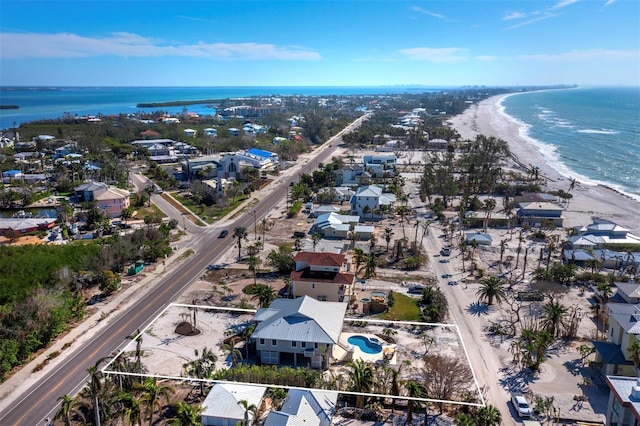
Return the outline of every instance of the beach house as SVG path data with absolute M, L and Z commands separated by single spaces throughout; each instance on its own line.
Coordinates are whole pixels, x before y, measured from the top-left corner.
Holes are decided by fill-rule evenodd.
M 548 221 L 557 227 L 562 227 L 564 219 L 562 215 L 563 210 L 561 207 L 549 202 L 524 202 L 518 204 L 518 210 L 517 215 L 519 223 L 526 223 L 532 226 L 540 226 L 544 221 Z
M 359 188 L 350 200 L 352 215 L 357 215 L 365 219 L 376 220 L 386 217 L 385 211 L 391 211 L 396 200 L 395 195 L 390 193 L 383 193 L 382 188 L 372 185 L 367 185 Z
M 313 368 L 328 368 L 333 350 L 333 346 L 337 344 L 342 330 L 347 304 L 336 302 L 321 302 L 309 296 L 304 296 L 293 299 L 275 299 L 268 308 L 262 308 L 257 311 L 253 318 L 257 325 L 251 337 L 259 354 L 260 360 L 263 364 L 291 364 L 297 367 L 300 362 Z
M 280 410 L 270 412 L 264 422 L 264 426 L 292 426 L 296 425 L 315 426 L 329 426 L 335 413 L 338 393 L 334 392 L 318 390 L 290 389 L 284 402 Z
M 253 406 L 260 407 L 264 396 L 266 392 L 266 387 L 255 385 L 247 385 L 231 383 L 216 383 L 211 390 L 201 405 L 202 409 L 201 420 L 203 426 L 235 426 L 239 424 L 243 424 L 247 415 L 249 424 L 253 424 L 254 414 L 253 410 L 246 410 L 240 401 L 245 401 L 248 407 Z

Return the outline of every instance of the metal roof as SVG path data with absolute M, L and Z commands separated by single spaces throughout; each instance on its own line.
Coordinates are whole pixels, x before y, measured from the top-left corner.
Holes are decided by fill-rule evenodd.
M 203 407 L 202 418 L 208 417 L 224 419 L 231 419 L 240 421 L 244 421 L 245 412 L 244 408 L 238 402 L 244 400 L 250 405 L 259 406 L 266 391 L 266 387 L 253 385 L 245 385 L 225 383 L 217 383 L 211 390 L 201 405 Z M 249 420 L 253 419 L 253 414 L 249 410 Z
M 269 316 L 263 308 L 258 311 L 253 319 L 264 318 L 257 326 L 252 335 L 253 340 L 258 338 L 331 344 L 337 343 L 343 326 L 343 321 L 346 310 L 346 303 L 332 302 L 321 302 L 309 296 L 305 296 L 295 299 L 275 299 L 268 309 Z

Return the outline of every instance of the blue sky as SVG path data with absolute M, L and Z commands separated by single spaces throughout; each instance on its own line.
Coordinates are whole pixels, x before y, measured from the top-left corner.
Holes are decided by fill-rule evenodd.
M 640 0 L 567 0 L 489 1 L 485 0 L 395 1 L 159 1 L 59 1 L 1 0 L 0 5 L 0 85 L 149 86 L 355 86 L 417 84 L 431 86 L 565 84 L 598 85 L 640 85 Z

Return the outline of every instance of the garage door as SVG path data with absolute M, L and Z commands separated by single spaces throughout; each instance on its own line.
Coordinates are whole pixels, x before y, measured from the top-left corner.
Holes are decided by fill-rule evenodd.
M 261 350 L 261 360 L 263 364 L 279 364 L 279 352 L 275 351 L 267 351 L 263 350 L 262 352 Z

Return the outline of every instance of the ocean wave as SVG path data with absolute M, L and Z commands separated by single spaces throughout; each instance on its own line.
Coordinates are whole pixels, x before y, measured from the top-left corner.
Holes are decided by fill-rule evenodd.
M 636 193 L 632 192 L 620 185 L 607 181 L 595 179 L 576 172 L 564 163 L 568 159 L 562 156 L 555 145 L 547 143 L 535 138 L 530 135 L 531 125 L 517 118 L 506 113 L 506 107 L 503 103 L 506 96 L 498 101 L 498 111 L 509 121 L 518 125 L 519 129 L 519 136 L 527 143 L 537 148 L 546 163 L 560 175 L 566 178 L 574 178 L 582 184 L 589 186 L 600 186 L 608 188 L 635 200 L 640 201 L 640 195 Z
M 604 130 L 590 129 L 583 129 L 581 130 L 577 130 L 578 133 L 591 134 L 606 134 L 611 135 L 621 133 L 618 131 L 610 130 L 602 129 Z

